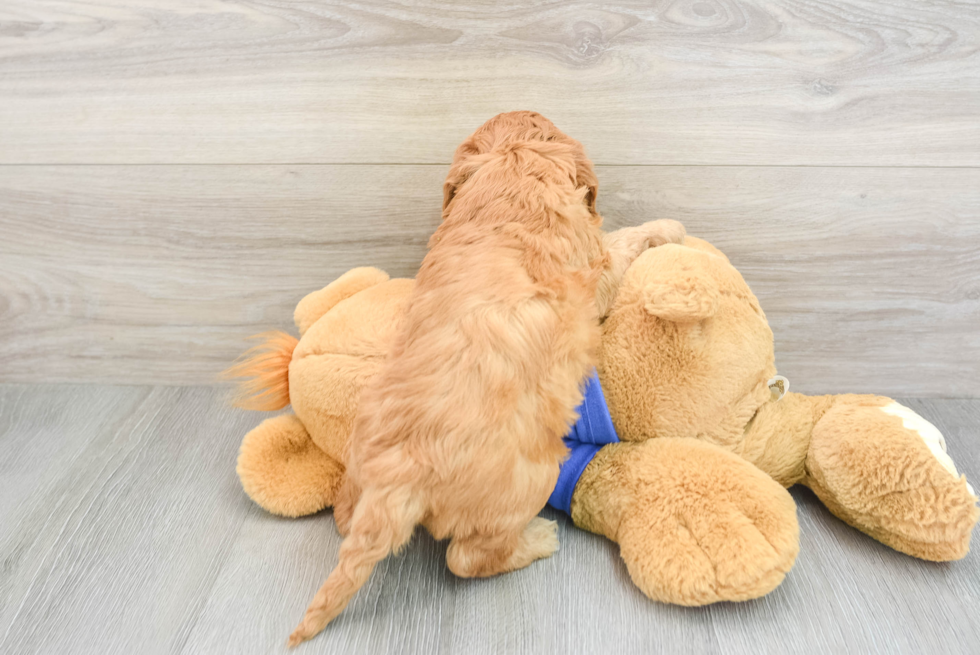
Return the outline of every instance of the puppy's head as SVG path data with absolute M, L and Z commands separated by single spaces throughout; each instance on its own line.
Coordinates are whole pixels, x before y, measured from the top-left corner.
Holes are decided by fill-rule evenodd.
M 593 215 L 597 215 L 596 206 L 598 183 L 591 163 L 579 142 L 563 133 L 549 120 L 536 112 L 516 111 L 496 115 L 481 126 L 457 148 L 444 185 L 443 217 L 457 192 L 484 163 L 502 155 L 509 149 L 527 148 L 567 166 L 572 183 L 578 188 L 584 187 L 584 202 Z

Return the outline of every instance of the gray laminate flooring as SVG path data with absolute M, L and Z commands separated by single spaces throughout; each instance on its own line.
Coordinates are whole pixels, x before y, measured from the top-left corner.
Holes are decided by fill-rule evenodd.
M 284 653 L 284 640 L 334 562 L 340 540 L 329 512 L 296 521 L 270 516 L 251 503 L 239 487 L 233 468 L 241 436 L 263 417 L 227 408 L 222 390 L 210 387 L 121 387 L 90 385 L 0 385 L 0 653 Z M 420 533 L 402 556 L 384 561 L 344 614 L 300 653 L 532 653 L 980 653 L 980 556 L 975 551 L 959 563 L 925 563 L 894 552 L 839 522 L 805 489 L 793 489 L 801 522 L 801 553 L 794 569 L 779 588 L 761 600 L 691 609 L 649 602 L 631 583 L 614 543 L 577 529 L 559 514 L 561 549 L 556 556 L 516 573 L 481 581 L 456 580 L 444 565 L 444 545 Z M 944 431 L 957 466 L 975 483 L 980 479 L 980 400 L 904 400 Z

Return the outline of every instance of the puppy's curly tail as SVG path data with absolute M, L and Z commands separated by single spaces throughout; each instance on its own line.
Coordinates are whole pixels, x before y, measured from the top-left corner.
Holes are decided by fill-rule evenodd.
M 261 342 L 244 352 L 235 364 L 221 374 L 221 379 L 241 379 L 233 402 L 235 406 L 248 410 L 273 411 L 286 407 L 290 403 L 288 377 L 288 371 L 294 350 L 298 342 L 296 338 L 282 331 L 271 331 L 256 335 L 250 338 Z
M 346 607 L 360 587 L 365 584 L 377 563 L 391 553 L 396 552 L 409 541 L 422 513 L 407 489 L 367 489 L 363 494 L 354 511 L 349 534 L 341 545 L 338 564 L 317 593 L 308 608 L 302 621 L 289 638 L 288 646 L 293 647 L 315 636 Z

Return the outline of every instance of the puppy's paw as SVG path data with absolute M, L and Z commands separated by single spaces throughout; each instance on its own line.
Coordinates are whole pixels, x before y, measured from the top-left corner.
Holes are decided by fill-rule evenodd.
M 523 536 L 525 546 L 534 559 L 548 558 L 559 550 L 559 541 L 557 535 L 558 526 L 557 522 L 539 517 L 535 517 L 524 529 Z

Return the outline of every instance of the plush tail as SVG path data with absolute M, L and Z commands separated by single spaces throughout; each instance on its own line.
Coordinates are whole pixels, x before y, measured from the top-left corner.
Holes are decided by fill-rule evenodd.
M 365 584 L 377 563 L 390 553 L 396 552 L 409 541 L 421 514 L 407 491 L 386 490 L 366 490 L 357 505 L 351 524 L 350 533 L 341 545 L 338 564 L 317 593 L 308 608 L 303 620 L 290 636 L 288 646 L 293 647 L 316 635 L 345 608 L 360 587 Z
M 240 357 L 239 361 L 221 375 L 221 379 L 235 379 L 242 378 L 233 402 L 235 406 L 248 410 L 271 411 L 285 408 L 289 403 L 288 368 L 298 340 L 285 332 L 271 331 L 250 337 L 261 342 L 248 350 Z

